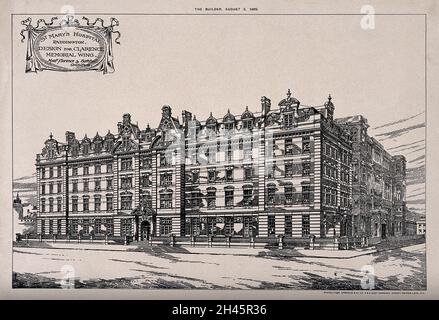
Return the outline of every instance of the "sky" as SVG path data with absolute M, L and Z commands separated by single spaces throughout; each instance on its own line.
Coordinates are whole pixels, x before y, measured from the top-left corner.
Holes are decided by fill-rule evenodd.
M 260 98 L 267 95 L 276 106 L 290 88 L 293 96 L 306 105 L 322 105 L 330 92 L 333 98 L 336 118 L 362 113 L 373 128 L 417 115 L 424 111 L 424 16 L 376 16 L 374 30 L 363 30 L 360 25 L 361 16 L 118 16 L 121 45 L 113 44 L 115 73 L 105 75 L 95 71 L 71 73 L 52 72 L 24 73 L 26 44 L 20 42 L 21 21 L 27 17 L 15 15 L 13 46 L 14 53 L 13 72 L 13 130 L 14 178 L 29 175 L 35 172 L 35 158 L 51 132 L 58 141 L 65 141 L 65 130 L 74 131 L 79 139 L 86 133 L 92 138 L 98 131 L 102 136 L 109 129 L 115 133 L 124 113 L 129 113 L 142 130 L 149 123 L 153 128 L 159 124 L 162 105 L 172 106 L 173 114 L 181 116 L 181 110 L 190 110 L 201 120 L 206 120 L 211 110 L 216 117 L 224 117 L 229 107 L 232 113 L 241 114 L 247 105 L 251 111 L 260 111 Z M 108 24 L 110 17 L 102 16 Z

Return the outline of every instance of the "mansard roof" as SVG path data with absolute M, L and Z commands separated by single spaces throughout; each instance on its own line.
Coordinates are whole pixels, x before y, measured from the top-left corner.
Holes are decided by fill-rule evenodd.
M 217 122 L 218 122 L 216 118 L 214 117 L 213 116 L 212 112 L 210 112 L 210 115 L 206 121 L 206 123 L 207 125 L 212 124 L 217 124 Z
M 228 111 L 226 115 L 224 116 L 223 121 L 224 122 L 234 122 L 235 120 L 235 116 L 232 114 L 231 113 L 229 108 Z
M 109 129 L 107 133 L 105 136 L 105 140 L 115 139 L 115 137 L 110 131 Z
M 248 106 L 246 106 L 246 108 L 244 112 L 241 116 L 241 119 L 245 119 L 254 118 L 254 117 L 253 113 L 249 111 Z
M 96 134 L 92 141 L 93 141 L 93 143 L 98 141 L 102 141 L 103 139 L 99 134 L 97 131 Z
M 91 141 L 87 136 L 87 134 L 85 134 L 85 135 L 81 142 L 83 145 L 83 143 L 87 143 L 90 144 L 91 142 Z
M 278 106 L 283 107 L 287 107 L 287 108 L 292 106 L 293 105 L 299 106 L 300 104 L 300 103 L 296 98 L 292 97 L 291 98 L 291 93 L 290 89 L 288 89 L 287 94 L 287 98 L 281 100 L 278 104 Z

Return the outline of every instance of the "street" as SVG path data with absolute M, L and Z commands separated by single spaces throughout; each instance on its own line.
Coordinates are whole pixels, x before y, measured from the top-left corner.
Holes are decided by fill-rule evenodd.
M 13 260 L 14 275 L 13 280 L 13 287 L 51 287 L 58 288 L 70 282 L 76 288 L 137 288 L 150 289 L 154 288 L 193 289 L 300 289 L 329 290 L 362 290 L 366 289 L 385 290 L 426 290 L 425 255 L 425 243 L 408 247 L 390 250 L 344 259 L 305 256 L 301 257 L 275 257 L 267 255 L 209 254 L 193 254 L 182 249 L 176 252 L 170 252 L 158 247 L 148 252 L 98 250 L 14 247 Z

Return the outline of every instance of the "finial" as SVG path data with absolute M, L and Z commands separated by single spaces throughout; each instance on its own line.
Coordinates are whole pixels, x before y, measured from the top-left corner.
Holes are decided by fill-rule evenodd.
M 213 117 L 213 115 L 211 111 L 210 113 L 210 117 Z
M 287 92 L 287 97 L 290 98 L 291 96 L 291 92 L 289 88 Z
M 50 136 L 50 140 L 52 140 L 53 136 L 52 132 L 51 131 L 49 138 Z
M 244 111 L 249 111 L 248 108 L 248 106 L 246 106 L 246 110 Z
M 230 108 L 228 108 L 228 113 L 230 113 Z
M 328 101 L 331 101 L 332 97 L 331 98 L 331 94 L 329 94 L 328 99 Z

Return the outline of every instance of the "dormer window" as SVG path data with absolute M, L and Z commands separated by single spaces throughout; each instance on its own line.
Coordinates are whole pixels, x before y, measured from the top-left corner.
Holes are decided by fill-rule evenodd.
M 232 122 L 228 122 L 230 123 L 225 123 L 224 125 L 224 129 L 230 131 L 234 129 L 234 123 Z
M 253 120 L 249 119 L 250 120 L 243 120 L 243 128 L 248 130 L 252 130 L 253 128 Z
M 253 113 L 250 112 L 247 105 L 245 112 L 244 110 L 244 112 L 241 117 L 242 121 L 242 125 L 244 129 L 251 130 L 253 129 L 253 124 L 254 118 Z
M 285 113 L 284 116 L 284 126 L 287 127 L 292 127 L 294 124 L 294 115 L 291 111 L 290 113 Z
M 89 152 L 89 146 L 88 144 L 84 144 L 83 147 L 83 155 L 87 155 Z

